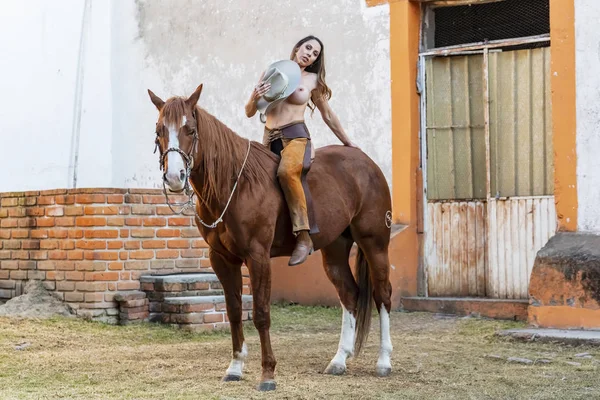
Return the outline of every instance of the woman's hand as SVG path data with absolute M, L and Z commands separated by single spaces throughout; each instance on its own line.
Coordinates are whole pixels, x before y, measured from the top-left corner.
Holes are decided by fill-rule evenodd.
M 271 86 L 272 85 L 268 82 L 262 81 L 257 84 L 254 88 L 251 96 L 252 100 L 256 103 L 260 97 L 261 97 L 268 92 Z

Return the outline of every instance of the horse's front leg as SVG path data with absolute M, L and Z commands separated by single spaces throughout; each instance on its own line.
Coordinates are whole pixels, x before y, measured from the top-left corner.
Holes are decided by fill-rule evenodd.
M 276 361 L 271 346 L 269 330 L 270 328 L 270 302 L 271 280 L 270 259 L 266 251 L 263 256 L 250 258 L 246 260 L 250 275 L 253 297 L 253 320 L 260 337 L 262 357 L 262 375 L 258 390 L 263 391 L 275 390 L 276 386 L 274 376 Z
M 242 319 L 242 278 L 241 269 L 242 261 L 234 259 L 227 259 L 211 249 L 209 255 L 212 267 L 220 281 L 224 291 L 228 318 L 230 322 L 233 350 L 233 358 L 222 381 L 239 381 L 242 377 L 245 358 L 247 357 L 247 349 L 244 339 Z

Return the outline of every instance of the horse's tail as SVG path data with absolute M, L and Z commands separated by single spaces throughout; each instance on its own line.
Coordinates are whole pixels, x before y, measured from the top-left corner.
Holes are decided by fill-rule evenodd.
M 356 335 L 354 352 L 356 357 L 359 355 L 363 345 L 366 341 L 368 337 L 371 322 L 372 304 L 373 304 L 372 297 L 373 292 L 368 263 L 363 252 L 359 246 L 356 258 L 356 273 L 358 281 L 359 292 L 358 296 L 356 316 L 356 326 L 355 331 Z

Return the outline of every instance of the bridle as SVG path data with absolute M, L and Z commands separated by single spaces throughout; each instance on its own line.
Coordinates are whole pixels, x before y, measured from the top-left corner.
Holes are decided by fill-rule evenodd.
M 163 173 L 163 192 L 168 206 L 173 213 L 180 215 L 184 213 L 188 208 L 193 207 L 195 215 L 202 225 L 208 228 L 213 229 L 220 223 L 229 205 L 236 190 L 239 180 L 247 161 L 252 141 L 248 140 L 248 149 L 242 166 L 239 172 L 227 203 L 223 211 L 216 221 L 211 224 L 206 224 L 199 216 L 195 208 L 195 203 L 193 199 L 195 193 L 190 184 L 190 176 L 195 164 L 193 152 L 199 140 L 197 128 L 194 128 L 192 145 L 189 154 L 186 153 L 179 148 L 171 147 L 164 152 L 161 150 L 158 139 L 158 128 L 157 131 L 157 138 L 155 145 L 154 154 L 158 150 L 160 155 L 159 160 L 159 165 L 160 169 Z M 182 203 L 170 203 L 166 184 L 166 172 L 164 167 L 166 155 L 170 152 L 176 152 L 180 154 L 185 164 L 185 186 L 179 191 L 173 193 L 178 193 L 185 192 L 185 195 L 188 196 L 188 200 Z M 172 206 L 181 207 L 180 211 L 176 211 Z M 194 108 L 193 116 L 196 121 L 196 111 Z

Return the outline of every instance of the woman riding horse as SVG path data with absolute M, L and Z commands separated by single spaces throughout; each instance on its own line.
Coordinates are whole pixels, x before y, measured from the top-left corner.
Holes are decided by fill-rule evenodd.
M 278 179 L 283 190 L 289 209 L 296 241 L 296 245 L 288 264 L 294 266 L 304 262 L 313 249 L 313 245 L 310 235 L 311 228 L 309 219 L 307 193 L 301 181 L 310 166 L 310 162 L 306 162 L 305 154 L 311 151 L 310 136 L 303 119 L 307 105 L 314 113 L 314 107 L 318 108 L 324 121 L 345 146 L 358 147 L 349 140 L 338 118 L 328 103 L 332 93 L 325 81 L 324 45 L 316 36 L 307 36 L 299 41 L 293 48 L 290 59 L 297 63 L 301 71 L 300 82 L 293 92 L 282 101 L 270 103 L 265 111 L 266 123 L 263 143 L 276 153 L 280 152 L 281 158 L 277 172 Z M 247 117 L 253 117 L 258 110 L 257 103 L 271 88 L 271 83 L 263 79 L 266 73 L 263 72 L 245 107 Z

